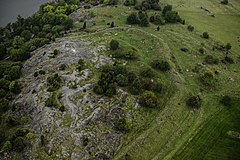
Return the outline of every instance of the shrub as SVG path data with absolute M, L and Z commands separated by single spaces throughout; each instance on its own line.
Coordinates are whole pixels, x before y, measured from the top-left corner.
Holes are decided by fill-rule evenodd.
M 116 94 L 116 83 L 112 83 L 110 84 L 109 84 L 105 93 L 106 96 L 110 97 Z
M 64 112 L 65 110 L 65 108 L 62 104 L 59 109 L 59 111 Z
M 100 94 L 100 95 L 104 93 L 104 92 L 103 88 L 99 85 L 96 85 L 93 89 L 93 90 L 96 94 Z
M 127 78 L 128 76 L 128 82 L 131 83 L 137 78 L 137 75 L 133 72 L 128 72 Z
M 6 151 L 10 151 L 12 149 L 12 145 L 10 141 L 6 141 L 3 146 L 2 149 L 2 150 L 6 152 Z
M 211 55 L 207 55 L 204 60 L 206 60 L 204 61 L 208 64 L 218 64 L 219 63 L 219 59 L 217 58 L 215 58 Z
M 167 11 L 164 17 L 165 17 L 166 24 L 167 23 L 173 23 L 182 22 L 182 20 L 178 14 L 178 12 L 172 11 Z
M 50 107 L 57 107 L 58 105 L 55 99 L 54 94 L 51 94 L 47 100 L 45 102 L 45 106 Z
M 67 66 L 65 64 L 61 64 L 59 67 L 59 70 L 63 71 L 64 70 L 65 70 Z
M 117 131 L 124 132 L 128 132 L 130 128 L 129 129 L 129 125 L 126 118 L 121 118 L 118 120 L 117 121 L 115 124 L 115 128 Z
M 210 72 L 205 72 L 201 77 L 201 82 L 205 85 L 209 86 L 213 86 L 214 85 L 216 81 L 212 73 Z
M 38 75 L 38 71 L 34 72 L 34 77 L 37 77 Z
M 181 48 L 181 51 L 186 52 L 188 52 L 188 49 L 186 48 Z
M 191 32 L 194 31 L 194 26 L 189 25 L 187 29 Z
M 157 97 L 153 92 L 149 91 L 145 91 L 141 96 L 140 100 L 140 104 L 146 107 L 148 107 L 152 108 L 157 106 Z
M 146 12 L 140 11 L 138 12 L 138 16 L 140 20 L 139 25 L 142 26 L 148 26 L 149 25 L 148 16 Z
M 204 48 L 200 48 L 199 51 L 201 54 L 204 54 L 205 51 Z
M 22 137 L 18 137 L 14 140 L 13 144 L 13 148 L 17 151 L 19 152 L 23 151 L 23 150 L 27 145 L 27 141 Z
M 209 38 L 209 34 L 206 32 L 204 32 L 202 36 L 204 37 L 202 38 L 208 39 Z
M 230 43 L 227 43 L 225 47 L 228 52 L 232 47 Z
M 143 85 L 140 79 L 138 78 L 136 78 L 133 82 L 130 87 L 130 92 L 133 94 L 138 94 L 142 92 L 142 87 Z
M 0 89 L 0 98 L 2 98 L 6 96 L 6 91 L 4 89 Z
M 141 76 L 149 78 L 154 77 L 154 73 L 151 68 L 144 68 L 141 73 Z
M 110 45 L 110 49 L 113 50 L 117 50 L 119 47 L 119 42 L 116 40 L 111 40 Z
M 39 74 L 44 75 L 47 73 L 43 70 L 41 70 L 40 69 Z
M 195 108 L 197 109 L 201 107 L 202 100 L 201 100 L 200 96 L 190 96 L 187 101 L 187 105 L 190 107 Z
M 14 93 L 19 93 L 20 91 L 20 86 L 17 81 L 12 81 L 9 85 L 9 90 Z
M 128 85 L 128 81 L 127 77 L 126 77 L 121 74 L 120 74 L 116 76 L 116 82 L 117 82 L 119 86 L 127 86 Z
M 9 101 L 5 98 L 1 99 L 0 100 L 0 112 L 3 113 L 9 110 L 10 106 L 9 105 Z
M 168 11 L 172 11 L 172 6 L 170 5 L 166 5 L 163 9 L 162 13 L 163 15 L 164 17 L 165 15 Z
M 232 100 L 230 96 L 223 96 L 220 101 L 220 103 L 224 105 L 225 106 L 231 106 L 232 102 Z
M 49 92 L 54 91 L 60 88 L 61 81 L 62 83 L 60 76 L 59 78 L 58 74 L 53 75 L 55 76 L 51 76 L 47 78 L 48 85 L 50 86 L 48 89 L 48 91 L 51 91 Z
M 10 126 L 15 126 L 19 124 L 19 122 L 17 120 L 16 116 L 12 115 L 9 115 L 6 120 L 7 124 Z
M 228 0 L 225 0 L 221 1 L 221 4 L 227 5 L 228 4 Z
M 34 134 L 30 132 L 28 133 L 27 133 L 25 137 L 29 140 L 33 139 L 34 138 Z
M 152 65 L 153 68 L 156 69 L 160 70 L 164 72 L 165 72 L 171 69 L 170 65 L 167 61 L 161 60 L 163 61 L 158 60 L 154 60 L 151 65 Z
M 125 6 L 135 5 L 136 4 L 136 0 L 126 0 L 124 3 Z
M 59 51 L 56 49 L 54 49 L 53 54 L 54 56 L 58 55 Z
M 225 56 L 224 60 L 228 63 L 233 64 L 234 62 L 233 58 L 228 56 Z

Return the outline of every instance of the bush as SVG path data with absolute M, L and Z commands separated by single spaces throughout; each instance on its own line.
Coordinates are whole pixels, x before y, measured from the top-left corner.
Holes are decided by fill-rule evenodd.
M 6 141 L 3 146 L 2 149 L 2 150 L 6 152 L 6 151 L 10 151 L 12 149 L 12 145 L 10 141 Z
M 227 56 L 226 55 L 224 59 L 225 61 L 226 62 L 232 64 L 234 63 L 234 61 L 232 57 Z
M 220 101 L 220 103 L 224 105 L 225 106 L 231 106 L 232 102 L 232 100 L 230 96 L 223 96 Z
M 172 11 L 167 11 L 164 17 L 165 17 L 166 24 L 167 23 L 173 23 L 182 22 L 182 20 L 178 14 L 178 12 Z
M 156 69 L 160 70 L 164 72 L 169 71 L 171 69 L 170 65 L 167 61 L 161 60 L 163 61 L 158 60 L 154 60 L 151 65 L 154 69 Z
M 105 93 L 106 96 L 110 97 L 116 94 L 116 83 L 112 83 L 110 84 L 109 84 Z
M 14 93 L 19 93 L 20 91 L 20 86 L 17 81 L 12 81 L 9 85 L 9 90 Z
M 34 72 L 34 77 L 37 77 L 38 75 L 38 71 Z
M 189 25 L 187 29 L 191 32 L 194 31 L 194 26 Z
M 205 51 L 204 48 L 200 48 L 199 51 L 201 54 L 204 54 Z
M 3 113 L 9 110 L 10 106 L 9 105 L 9 101 L 5 98 L 1 99 L 0 100 L 0 112 Z
M 214 85 L 216 81 L 212 73 L 210 72 L 205 72 L 201 77 L 201 82 L 205 85 L 209 86 L 213 86 Z
M 157 106 L 157 97 L 153 92 L 149 91 L 145 91 L 141 96 L 140 100 L 140 104 L 146 107 L 152 108 Z
M 96 85 L 93 89 L 94 93 L 99 94 L 100 94 L 100 95 L 104 93 L 104 92 L 103 88 L 99 85 Z
M 16 116 L 12 115 L 9 115 L 6 120 L 7 124 L 10 126 L 15 126 L 19 124 L 19 122 L 17 120 Z
M 121 74 L 120 74 L 116 76 L 116 82 L 117 82 L 119 86 L 127 86 L 128 85 L 128 81 L 127 77 L 126 77 Z
M 17 151 L 19 152 L 23 151 L 23 150 L 27 145 L 27 141 L 22 137 L 18 137 L 14 140 L 13 144 L 13 148 Z
M 67 66 L 65 64 L 61 64 L 59 67 L 59 70 L 63 71 L 64 70 L 65 70 Z
M 116 40 L 111 40 L 110 45 L 110 49 L 113 50 L 117 50 L 119 47 L 119 42 Z
M 148 16 L 146 12 L 140 11 L 138 12 L 138 16 L 140 20 L 139 25 L 141 26 L 145 26 L 145 27 L 149 25 Z
M 47 73 L 43 70 L 40 70 L 39 73 L 41 75 L 45 75 Z
M 149 78 L 154 77 L 154 73 L 151 68 L 144 68 L 141 73 L 141 76 Z
M 230 43 L 227 43 L 225 47 L 228 52 L 232 47 Z
M 137 78 L 137 75 L 133 72 L 129 72 L 127 76 L 128 78 L 128 82 L 131 83 Z
M 51 94 L 47 100 L 45 102 L 45 106 L 50 107 L 57 107 L 58 105 L 55 99 L 54 94 Z
M 225 0 L 221 1 L 221 4 L 227 5 L 228 4 L 228 0 Z
M 47 78 L 48 85 L 50 86 L 48 89 L 48 91 L 51 91 L 49 92 L 54 91 L 60 88 L 61 81 L 62 83 L 60 76 L 59 78 L 58 74 L 54 74 L 56 75 Z
M 204 37 L 202 38 L 208 39 L 209 38 L 209 34 L 206 32 L 204 32 L 202 36 Z
M 190 107 L 195 108 L 197 109 L 201 107 L 202 100 L 201 100 L 200 96 L 192 96 L 190 97 L 189 97 L 187 101 L 187 105 Z
M 218 64 L 219 63 L 219 59 L 217 58 L 215 58 L 211 55 L 207 55 L 204 60 L 206 60 L 204 61 L 208 64 Z
M 170 5 L 166 5 L 163 9 L 162 13 L 163 15 L 164 17 L 165 15 L 168 11 L 172 11 L 172 6 Z
M 117 131 L 124 132 L 124 133 L 129 131 L 130 127 L 129 129 L 129 125 L 126 118 L 121 118 L 116 122 L 115 127 L 115 128 Z
M 143 85 L 140 79 L 138 78 L 136 78 L 133 82 L 130 87 L 130 92 L 133 94 L 140 94 L 142 91 L 142 87 Z

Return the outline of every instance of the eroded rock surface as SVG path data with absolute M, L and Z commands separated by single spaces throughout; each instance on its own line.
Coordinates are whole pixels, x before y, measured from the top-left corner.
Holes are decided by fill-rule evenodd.
M 127 95 L 124 91 L 120 90 L 118 92 L 120 99 L 116 98 L 110 98 L 93 94 L 92 89 L 97 80 L 95 73 L 99 67 L 107 63 L 112 63 L 111 59 L 100 54 L 101 51 L 105 50 L 105 46 L 90 47 L 91 43 L 86 42 L 83 40 L 72 40 L 63 38 L 53 43 L 43 46 L 32 53 L 32 57 L 24 64 L 23 71 L 23 75 L 20 81 L 24 87 L 14 103 L 22 104 L 24 108 L 21 113 L 30 117 L 32 123 L 28 127 L 35 133 L 36 137 L 34 142 L 32 148 L 25 151 L 26 159 L 44 159 L 47 157 L 59 159 L 71 159 L 75 160 L 84 159 L 110 159 L 120 144 L 121 132 L 118 132 L 114 129 L 115 121 L 128 114 L 124 107 L 123 101 L 126 101 Z M 57 74 L 62 79 L 63 83 L 60 89 L 52 93 L 46 90 L 48 89 L 47 77 Z M 64 106 L 65 111 L 61 112 L 58 107 L 48 107 L 44 104 L 51 94 L 56 94 L 56 100 L 58 104 Z M 79 72 L 76 68 L 79 58 L 84 59 L 87 65 L 84 70 Z M 34 73 L 41 70 L 47 72 L 34 78 Z M 54 58 L 51 58 L 54 48 L 60 52 Z M 63 63 L 68 67 L 62 71 L 58 69 Z M 44 144 L 41 144 L 41 136 L 44 137 Z

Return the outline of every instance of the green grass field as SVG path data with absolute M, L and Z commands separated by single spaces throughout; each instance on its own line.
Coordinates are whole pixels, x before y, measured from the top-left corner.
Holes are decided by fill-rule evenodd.
M 94 9 L 96 26 L 88 26 L 88 29 L 94 33 L 88 34 L 80 34 L 79 36 L 93 42 L 94 45 L 107 45 L 113 39 L 117 39 L 122 46 L 136 48 L 138 57 L 138 61 L 127 61 L 127 68 L 140 72 L 143 67 L 149 67 L 150 62 L 155 59 L 164 59 L 170 61 L 172 68 L 170 73 L 165 74 L 158 71 L 154 71 L 158 80 L 162 82 L 166 87 L 165 92 L 160 99 L 161 103 L 160 109 L 133 109 L 134 120 L 130 132 L 124 135 L 122 140 L 122 144 L 116 153 L 114 159 L 125 159 L 129 158 L 134 160 L 181 159 L 191 160 L 200 159 L 225 160 L 240 159 L 240 140 L 238 136 L 233 136 L 228 133 L 233 133 L 240 134 L 240 103 L 239 99 L 240 83 L 240 77 L 239 70 L 240 62 L 239 58 L 240 48 L 240 13 L 240 1 L 236 0 L 230 1 L 230 5 L 226 6 L 221 5 L 219 0 L 205 0 L 201 1 L 193 0 L 162 0 L 162 4 L 171 4 L 186 21 L 187 25 L 175 24 L 160 26 L 160 31 L 156 31 L 157 26 L 152 24 L 148 27 L 131 26 L 126 24 L 126 18 L 134 9 L 120 5 L 116 8 L 107 6 Z M 196 66 L 203 63 L 204 59 L 207 54 L 223 59 L 225 55 L 222 51 L 213 51 L 212 47 L 216 42 L 220 42 L 224 44 L 230 42 L 233 47 L 230 54 L 234 57 L 235 63 L 231 65 L 222 64 L 216 65 L 203 65 L 203 70 L 212 72 L 217 71 L 221 74 L 215 76 L 218 80 L 215 90 L 203 90 L 199 78 L 199 74 L 191 71 Z M 186 99 L 191 93 L 200 95 L 203 99 L 203 104 L 200 110 L 192 110 L 186 106 Z M 226 108 L 219 103 L 220 97 L 224 95 L 229 95 L 235 98 L 234 104 Z M 207 41 L 199 36 L 205 31 L 209 32 L 211 38 Z M 199 8 L 203 6 L 216 15 L 212 17 Z M 106 24 L 114 21 L 117 27 L 109 29 Z M 195 32 L 189 32 L 186 27 L 190 24 L 195 27 Z M 184 53 L 180 49 L 184 47 L 188 48 L 189 52 Z M 205 53 L 201 54 L 198 52 L 199 48 L 204 48 Z M 149 10 L 149 16 L 155 13 Z M 75 26 L 82 26 L 81 23 Z

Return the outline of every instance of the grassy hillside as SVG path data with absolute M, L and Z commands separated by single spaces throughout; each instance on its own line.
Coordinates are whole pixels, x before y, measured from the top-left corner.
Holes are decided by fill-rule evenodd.
M 157 26 L 152 24 L 148 27 L 143 27 L 126 25 L 126 18 L 134 9 L 120 5 L 116 7 L 99 7 L 94 10 L 96 26 L 89 27 L 89 31 L 94 32 L 83 37 L 92 40 L 97 44 L 108 44 L 111 39 L 117 39 L 123 45 L 135 47 L 138 51 L 139 61 L 131 61 L 127 63 L 128 67 L 133 68 L 139 71 L 142 66 L 148 66 L 150 61 L 156 58 L 169 60 L 173 68 L 171 73 L 165 74 L 155 72 L 163 83 L 168 86 L 167 91 L 165 91 L 170 93 L 163 96 L 161 110 L 133 109 L 134 120 L 130 132 L 125 135 L 123 139 L 122 144 L 115 156 L 115 159 L 179 159 L 238 159 L 240 147 L 239 138 L 229 135 L 231 132 L 238 134 L 240 133 L 239 122 L 240 111 L 239 93 L 240 87 L 239 82 L 240 78 L 239 73 L 239 51 L 240 19 L 239 14 L 240 2 L 231 0 L 228 6 L 221 5 L 218 0 L 212 1 L 195 1 L 197 0 L 185 1 L 165 0 L 161 1 L 162 7 L 167 3 L 172 5 L 186 21 L 187 25 L 175 24 L 160 26 L 160 31 L 156 31 Z M 229 41 L 232 45 L 231 56 L 234 57 L 235 63 L 230 65 L 221 63 L 217 65 L 209 65 L 204 63 L 200 72 L 196 73 L 191 70 L 202 64 L 206 55 L 213 55 L 221 60 L 226 56 L 224 52 L 217 50 L 213 51 L 212 48 L 218 42 L 225 44 Z M 221 74 L 215 76 L 217 79 L 217 83 L 214 89 L 205 88 L 199 80 L 200 75 L 205 71 L 218 72 Z M 186 99 L 191 94 L 199 94 L 203 99 L 203 104 L 201 109 L 197 110 L 192 110 L 186 106 Z M 228 108 L 224 108 L 219 102 L 220 98 L 224 95 L 232 95 L 236 100 L 233 105 Z M 205 30 L 211 35 L 209 40 L 204 39 L 200 36 Z M 111 22 L 114 21 L 117 27 L 110 29 L 106 28 L 106 24 Z M 201 6 L 208 9 L 216 16 L 212 17 L 200 8 Z M 189 32 L 186 27 L 190 24 L 195 27 L 195 32 Z M 189 51 L 185 53 L 179 49 L 186 47 Z M 199 53 L 199 48 L 204 48 L 205 52 L 204 54 Z M 148 11 L 149 16 L 155 13 L 153 11 Z M 82 26 L 81 23 L 76 26 Z

